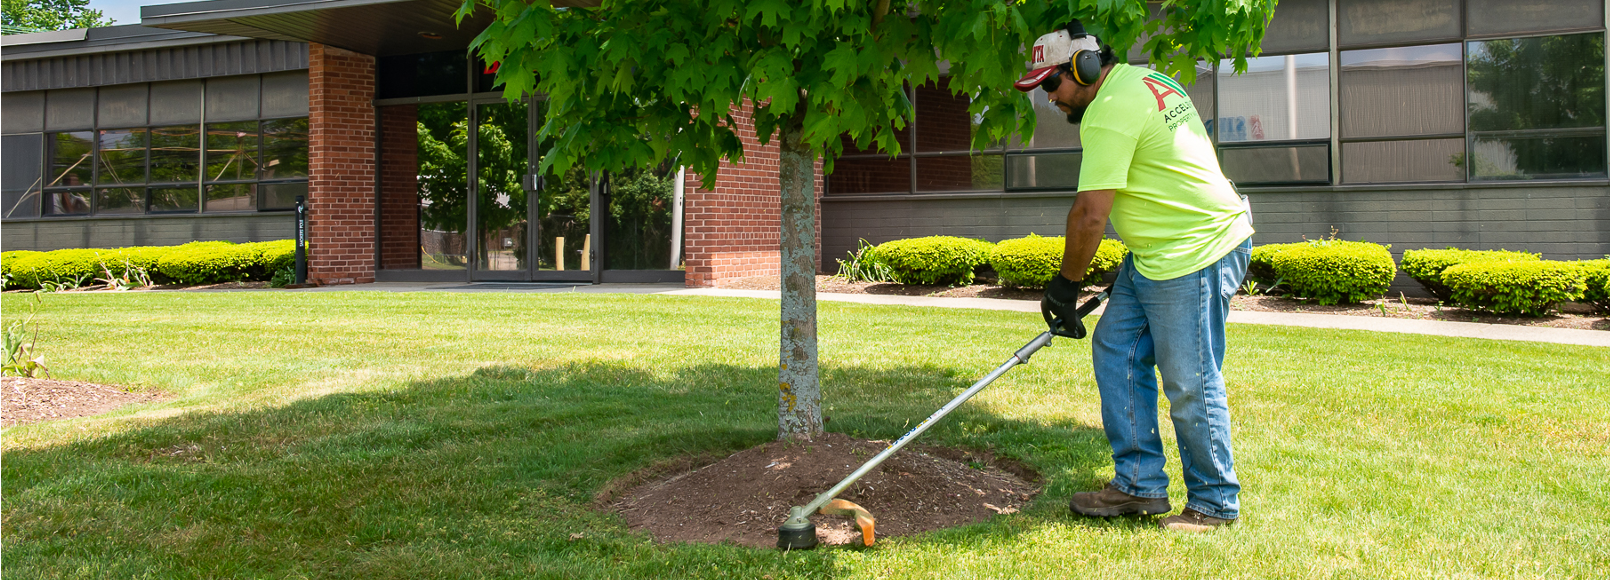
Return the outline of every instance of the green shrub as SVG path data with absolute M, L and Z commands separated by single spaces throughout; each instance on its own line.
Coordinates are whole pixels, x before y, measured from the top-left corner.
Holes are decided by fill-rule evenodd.
M 81 249 L 63 249 L 46 252 L 33 252 L 16 257 L 10 267 L 11 275 L 11 283 L 14 287 L 37 289 L 47 284 L 62 285 L 69 287 L 77 287 L 91 280 L 100 273 L 98 253 L 105 250 Z
M 158 269 L 165 276 L 180 284 L 208 284 L 247 280 L 255 269 L 261 269 L 262 250 L 248 245 L 238 245 L 228 242 L 202 242 L 182 245 L 161 257 L 158 263 Z
M 4 279 L 4 289 L 10 289 L 16 287 L 21 287 L 15 280 L 15 276 L 13 272 L 12 265 L 18 260 L 30 256 L 42 254 L 42 252 L 23 250 L 14 251 L 0 252 L 0 279 Z
M 1586 288 L 1582 300 L 1591 303 L 1603 311 L 1610 311 L 1610 256 L 1604 259 L 1580 261 L 1576 263 L 1582 272 Z
M 281 240 L 277 241 L 248 243 L 239 246 L 243 249 L 258 252 L 257 262 L 250 270 L 248 279 L 255 280 L 269 280 L 279 271 L 286 268 L 294 268 L 295 240 Z
M 1531 253 L 1501 250 L 1497 251 L 1483 251 L 1450 248 L 1441 250 L 1435 249 L 1408 250 L 1403 253 L 1401 264 L 1403 271 L 1418 282 L 1428 291 L 1440 300 L 1451 302 L 1453 298 L 1451 289 L 1442 281 L 1442 273 L 1448 268 L 1460 264 L 1480 262 L 1522 262 L 1539 260 L 1539 255 Z
M 1279 277 L 1275 272 L 1273 264 L 1274 256 L 1286 250 L 1307 245 L 1305 242 L 1282 244 L 1267 244 L 1255 247 L 1250 254 L 1247 277 L 1255 281 L 1273 286 Z
M 1340 240 L 1314 240 L 1275 252 L 1270 259 L 1276 275 L 1283 280 L 1293 296 L 1315 300 L 1323 305 L 1342 303 L 1351 304 L 1381 296 L 1388 288 L 1397 270 L 1388 247 L 1378 244 Z
M 1030 233 L 1028 237 L 1001 241 L 995 246 L 991 263 L 1003 286 L 1026 288 L 1043 288 L 1060 269 L 1066 241 L 1063 237 L 1041 237 Z M 1098 280 L 1107 273 L 1117 269 L 1128 252 L 1127 248 L 1117 240 L 1103 239 L 1084 278 L 1087 286 Z
M 1452 291 L 1454 302 L 1467 307 L 1504 314 L 1542 315 L 1561 302 L 1581 299 L 1585 293 L 1584 269 L 1576 264 L 1553 261 L 1524 261 L 1520 262 L 1474 262 L 1453 266 L 1443 271 L 1442 280 Z
M 897 240 L 878 245 L 876 251 L 877 260 L 890 268 L 896 282 L 907 284 L 937 284 L 964 285 L 972 282 L 975 268 L 988 263 L 993 244 L 981 240 L 944 236 L 929 237 Z

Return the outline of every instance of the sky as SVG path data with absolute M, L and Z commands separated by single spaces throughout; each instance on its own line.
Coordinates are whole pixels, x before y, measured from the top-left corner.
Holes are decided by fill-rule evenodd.
M 89 4 L 90 9 L 100 10 L 108 17 L 113 19 L 117 25 L 140 24 L 140 6 L 166 4 L 193 0 L 91 0 Z

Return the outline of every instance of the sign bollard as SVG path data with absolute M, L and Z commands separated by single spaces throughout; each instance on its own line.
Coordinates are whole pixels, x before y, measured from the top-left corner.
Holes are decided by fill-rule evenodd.
M 307 210 L 304 196 L 296 196 L 295 201 L 295 252 L 294 256 L 295 264 L 295 277 L 294 284 L 300 286 L 306 284 L 307 274 L 307 258 L 306 254 L 307 242 Z

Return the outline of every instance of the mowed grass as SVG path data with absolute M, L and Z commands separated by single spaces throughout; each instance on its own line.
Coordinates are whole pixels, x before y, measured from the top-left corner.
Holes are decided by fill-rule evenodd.
M 593 502 L 617 477 L 680 457 L 731 453 L 771 440 L 776 430 L 776 301 L 629 295 L 249 292 L 47 295 L 36 320 L 42 349 L 56 377 L 166 391 L 176 398 L 97 417 L 16 427 L 3 431 L 3 564 L 6 578 L 1604 578 L 1610 557 L 1610 349 L 1377 333 L 1231 325 L 1227 368 L 1244 517 L 1237 527 L 1197 537 L 1159 532 L 1151 519 L 1083 519 L 1066 512 L 1071 492 L 1098 489 L 1111 470 L 1086 343 L 1062 340 L 1011 372 L 924 436 L 926 442 L 983 448 L 1026 462 L 1045 475 L 1045 492 L 1025 511 L 973 526 L 881 541 L 875 548 L 784 553 L 731 546 L 657 544 Z M 1037 316 L 1019 313 L 822 303 L 819 315 L 827 429 L 875 439 L 897 437 L 1041 331 Z M 31 296 L 5 295 L 5 319 L 25 316 Z M 1176 455 L 1170 448 L 1173 499 L 1184 502 Z

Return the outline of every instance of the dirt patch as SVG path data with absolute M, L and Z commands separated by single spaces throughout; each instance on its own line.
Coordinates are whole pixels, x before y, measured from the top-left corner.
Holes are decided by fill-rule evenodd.
M 775 442 L 742 451 L 703 467 L 633 486 L 612 503 L 633 529 L 645 530 L 660 542 L 734 543 L 759 548 L 775 548 L 778 527 L 787 519 L 790 507 L 808 503 L 888 446 L 889 442 L 852 439 L 844 434 L 828 433 L 809 443 Z M 906 535 L 984 521 L 996 515 L 1018 512 L 1038 491 L 1033 473 L 1017 463 L 994 459 L 989 454 L 909 445 L 837 497 L 859 504 L 875 516 L 877 538 Z M 839 546 L 861 541 L 858 531 L 846 517 L 813 515 L 820 543 Z
M 0 410 L 0 425 L 4 427 L 59 419 L 97 415 L 131 403 L 159 401 L 168 398 L 165 394 L 152 392 L 129 392 L 119 387 L 90 383 L 17 377 L 5 377 L 0 383 L 3 394 Z
M 1238 294 L 1232 301 L 1231 310 L 1306 313 L 1415 319 L 1580 329 L 1610 330 L 1610 318 L 1593 311 L 1591 306 L 1573 303 L 1565 305 L 1560 312 L 1541 317 L 1503 316 L 1444 305 L 1431 298 L 1384 298 L 1353 305 L 1322 306 L 1312 302 L 1279 296 Z M 849 282 L 833 276 L 818 275 L 818 292 L 830 293 L 952 297 L 973 297 L 1039 301 L 1044 292 L 1009 288 L 988 284 L 976 284 L 958 287 Z M 723 288 L 761 290 L 778 290 L 779 284 L 775 275 L 724 280 L 718 285 Z

